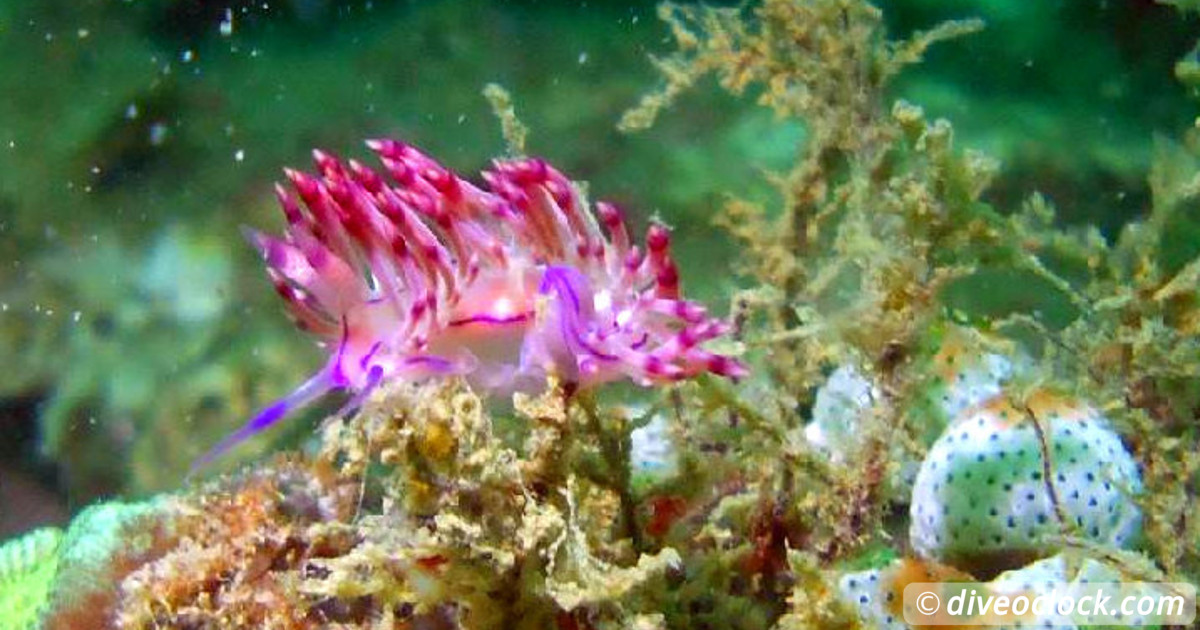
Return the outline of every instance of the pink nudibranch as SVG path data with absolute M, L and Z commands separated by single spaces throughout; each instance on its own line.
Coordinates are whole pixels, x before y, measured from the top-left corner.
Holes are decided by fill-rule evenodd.
M 669 232 L 661 225 L 650 226 L 644 251 L 632 243 L 620 211 L 601 201 L 592 213 L 573 182 L 540 159 L 497 160 L 482 176 L 489 189 L 477 188 L 411 146 L 394 140 L 376 140 L 366 143 L 381 159 L 383 175 L 352 159 L 346 165 L 323 151 L 313 151 L 319 176 L 285 170 L 299 201 L 280 184 L 275 188 L 288 224 L 282 238 L 248 230 L 248 238 L 262 252 L 271 280 L 299 326 L 318 337 L 332 353 L 327 364 L 292 393 L 269 406 L 200 460 L 206 462 L 333 389 L 352 392 L 352 407 L 381 382 L 461 375 L 483 390 L 510 391 L 541 386 L 549 376 L 584 387 L 625 377 L 645 386 L 671 383 L 706 372 L 733 378 L 746 374 L 740 361 L 702 348 L 703 344 L 730 332 L 727 322 L 709 317 L 702 305 L 680 298 L 678 270 L 669 253 Z

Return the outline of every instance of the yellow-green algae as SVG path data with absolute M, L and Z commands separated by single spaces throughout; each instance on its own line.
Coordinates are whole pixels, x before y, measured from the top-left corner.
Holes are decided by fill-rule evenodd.
M 42 528 L 0 545 L 0 612 L 0 628 L 7 630 L 22 630 L 35 627 L 44 609 L 54 582 L 58 566 L 58 552 L 62 539 L 62 531 L 56 528 Z
M 780 191 L 778 205 L 732 199 L 720 219 L 744 245 L 743 272 L 757 286 L 735 298 L 751 354 L 759 351 L 770 369 L 770 385 L 757 392 L 704 381 L 697 393 L 715 411 L 732 408 L 740 415 L 739 431 L 721 430 L 710 437 L 775 471 L 763 492 L 799 533 L 794 542 L 824 563 L 854 556 L 855 550 L 888 537 L 888 505 L 895 500 L 882 482 L 900 463 L 885 445 L 900 441 L 918 456 L 926 447 L 933 419 L 920 399 L 938 378 L 930 362 L 947 327 L 966 323 L 982 334 L 977 343 L 1027 351 L 1036 364 L 1017 391 L 1045 383 L 1076 392 L 1116 418 L 1146 470 L 1149 491 L 1141 500 L 1148 516 L 1149 555 L 1175 578 L 1195 581 L 1200 570 L 1200 533 L 1196 526 L 1197 433 L 1193 425 L 1200 390 L 1195 241 L 1184 237 L 1197 223 L 1200 140 L 1192 129 L 1180 145 L 1163 140 L 1150 177 L 1153 208 L 1145 219 L 1131 221 L 1111 244 L 1093 228 L 1061 228 L 1050 201 L 1034 192 L 1018 211 L 1004 214 L 985 201 L 984 193 L 999 165 L 981 154 L 955 149 L 950 122 L 927 119 L 919 106 L 889 98 L 886 87 L 899 68 L 918 59 L 929 42 L 970 31 L 979 24 L 955 22 L 905 42 L 887 42 L 878 10 L 863 2 L 767 0 L 760 5 L 727 9 L 664 4 L 659 12 L 671 25 L 678 53 L 655 60 L 666 82 L 621 121 L 628 131 L 643 128 L 708 73 L 735 94 L 750 93 L 779 116 L 799 118 L 811 129 L 790 172 L 769 175 Z M 828 469 L 793 438 L 812 393 L 832 367 L 848 363 L 866 366 L 884 393 L 874 404 L 860 461 Z M 689 422 L 690 431 L 705 432 L 706 423 Z M 792 559 L 797 576 L 809 560 Z

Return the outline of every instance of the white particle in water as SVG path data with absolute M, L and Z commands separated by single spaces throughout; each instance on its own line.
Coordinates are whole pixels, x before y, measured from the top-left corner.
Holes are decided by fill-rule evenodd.
M 227 37 L 231 36 L 234 28 L 233 19 L 233 10 L 226 8 L 224 13 L 224 17 L 219 26 L 219 31 L 222 36 Z
M 162 144 L 166 137 L 168 130 L 167 126 L 161 122 L 156 122 L 151 125 L 149 131 L 149 140 L 152 146 L 158 146 Z
M 245 155 L 245 151 L 243 149 L 239 149 L 235 151 L 234 156 L 235 161 L 240 162 L 244 160 Z

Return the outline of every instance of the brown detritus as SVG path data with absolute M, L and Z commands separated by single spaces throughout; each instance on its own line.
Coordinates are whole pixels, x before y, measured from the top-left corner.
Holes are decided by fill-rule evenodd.
M 830 575 L 816 558 L 798 551 L 791 551 L 788 558 L 795 583 L 787 600 L 787 612 L 779 618 L 777 630 L 866 630 L 850 603 L 844 601 Z
M 802 543 L 799 526 L 790 516 L 790 510 L 786 504 L 780 504 L 774 501 L 767 501 L 758 507 L 758 514 L 751 520 L 750 531 L 751 551 L 744 561 L 744 573 L 754 578 L 755 590 L 762 596 L 770 597 L 781 594 L 791 586 L 787 553 L 789 548 L 798 548 Z M 782 607 L 777 614 L 782 614 Z
M 520 413 L 531 420 L 529 435 L 526 439 L 525 448 L 528 457 L 524 465 L 524 472 L 528 480 L 537 489 L 561 484 L 565 478 L 562 455 L 569 449 L 568 441 L 573 435 L 568 409 L 569 394 L 558 385 L 550 387 L 542 396 L 533 398 L 520 394 L 514 397 L 514 404 Z
M 194 624 L 233 624 L 258 620 L 293 619 L 303 614 L 303 609 L 294 605 L 298 598 L 281 584 L 279 577 L 309 557 L 337 553 L 346 543 L 329 539 L 306 539 L 298 525 L 346 517 L 348 500 L 333 491 L 331 471 L 284 458 L 255 472 L 210 484 L 192 494 L 163 498 L 144 513 L 119 526 L 120 545 L 93 567 L 72 565 L 86 560 L 64 560 L 61 570 L 71 581 L 61 583 L 44 621 L 47 628 L 93 628 L 190 627 Z M 283 624 L 275 627 L 312 627 Z
M 1040 458 L 1042 463 L 1042 479 L 1055 514 L 1056 521 L 1064 528 L 1064 534 L 1068 533 L 1065 529 L 1071 526 L 1066 517 L 1055 485 L 1052 467 L 1051 450 L 1041 420 L 1029 404 L 1024 404 L 1021 409 L 1024 413 L 1026 418 L 1032 425 L 1036 434 L 1041 454 Z
M 352 533 L 325 528 L 328 523 L 347 522 L 353 515 L 357 486 L 349 480 L 339 478 L 326 466 L 284 459 L 271 466 L 205 487 L 192 496 L 179 497 L 167 511 L 166 526 L 170 536 L 160 546 L 163 552 L 120 580 L 120 597 L 115 616 L 121 628 L 189 627 L 193 626 L 307 628 L 316 627 L 298 586 L 300 574 L 310 574 L 313 560 L 345 554 L 358 542 Z

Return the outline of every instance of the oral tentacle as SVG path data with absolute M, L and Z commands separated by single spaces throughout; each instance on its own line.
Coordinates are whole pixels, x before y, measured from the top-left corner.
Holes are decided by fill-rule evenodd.
M 250 438 L 268 429 L 284 418 L 303 408 L 332 391 L 339 389 L 331 377 L 328 369 L 323 369 L 311 377 L 291 393 L 267 406 L 236 431 L 223 439 L 195 462 L 192 467 L 193 472 L 209 464 L 236 446 Z

